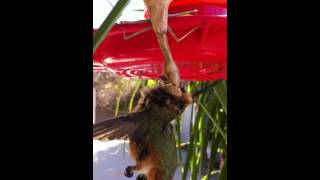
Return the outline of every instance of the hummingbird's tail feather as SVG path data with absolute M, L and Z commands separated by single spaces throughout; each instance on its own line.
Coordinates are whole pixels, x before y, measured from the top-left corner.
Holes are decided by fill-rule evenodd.
M 105 141 L 117 139 L 127 139 L 135 134 L 139 128 L 139 127 L 145 120 L 144 116 L 143 115 L 144 112 L 135 112 L 125 116 L 121 116 L 110 119 L 97 123 L 93 125 L 93 139 L 98 140 Z

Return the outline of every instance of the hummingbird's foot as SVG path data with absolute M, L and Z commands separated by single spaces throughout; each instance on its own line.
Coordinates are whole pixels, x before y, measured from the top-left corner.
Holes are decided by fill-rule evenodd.
M 139 174 L 136 178 L 136 180 L 147 180 L 147 177 L 143 174 Z
M 128 178 L 133 176 L 133 171 L 131 166 L 128 166 L 125 171 L 124 174 L 127 178 L 128 176 Z

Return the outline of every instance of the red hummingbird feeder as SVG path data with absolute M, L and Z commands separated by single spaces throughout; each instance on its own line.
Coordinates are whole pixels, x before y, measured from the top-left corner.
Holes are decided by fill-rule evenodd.
M 226 0 L 174 0 L 170 5 L 169 9 L 168 26 L 168 40 L 172 55 L 179 69 L 181 80 L 191 80 L 204 81 L 222 79 L 227 79 L 227 13 Z M 106 69 L 126 77 L 137 77 L 151 79 L 158 79 L 164 72 L 164 59 L 151 26 L 151 22 L 147 20 L 128 22 L 122 22 L 113 26 L 113 27 L 107 36 L 96 50 L 93 56 L 94 66 L 94 70 Z

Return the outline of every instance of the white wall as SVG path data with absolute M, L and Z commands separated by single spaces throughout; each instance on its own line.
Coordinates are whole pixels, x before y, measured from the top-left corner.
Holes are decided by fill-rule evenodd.
M 93 125 L 95 123 L 96 113 L 96 90 L 93 86 Z

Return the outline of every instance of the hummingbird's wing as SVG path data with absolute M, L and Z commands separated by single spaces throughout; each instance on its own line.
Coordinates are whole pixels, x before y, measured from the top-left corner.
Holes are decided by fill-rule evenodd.
M 100 122 L 93 125 L 93 139 L 98 140 L 105 141 L 117 139 L 127 139 L 130 137 L 136 137 L 141 135 L 145 132 L 139 128 L 146 120 L 144 112 L 135 112 L 128 115 L 122 116 L 117 117 Z

